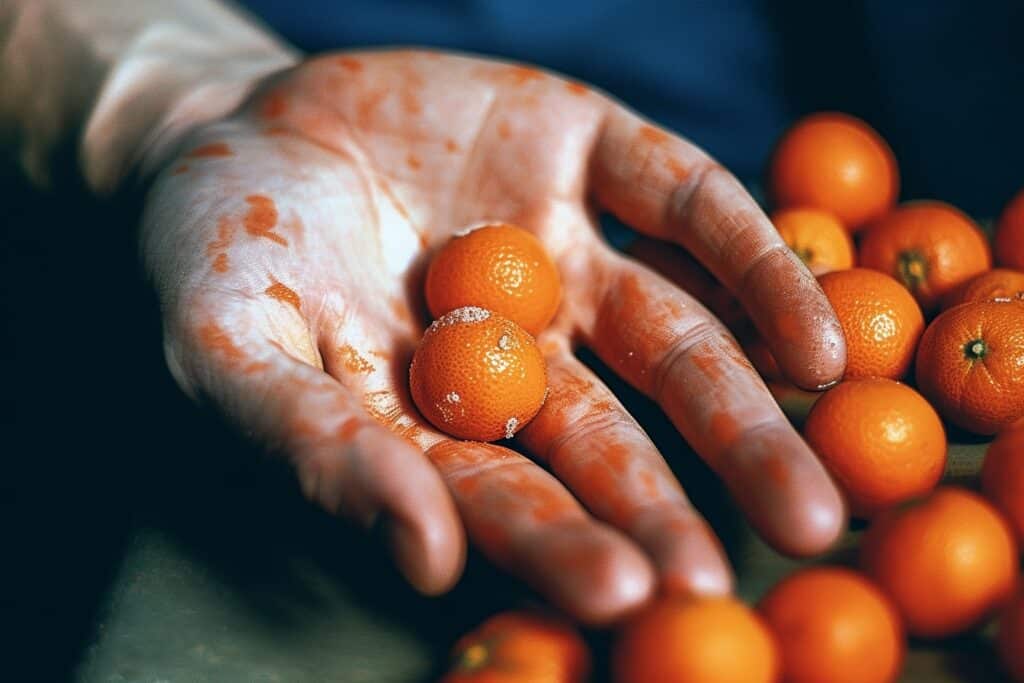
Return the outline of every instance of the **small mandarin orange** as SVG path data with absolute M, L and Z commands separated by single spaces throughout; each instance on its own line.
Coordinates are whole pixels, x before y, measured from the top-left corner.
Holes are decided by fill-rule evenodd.
M 901 671 L 905 647 L 903 631 L 897 613 L 881 591 L 861 575 L 845 568 L 833 567 L 812 567 L 792 574 L 774 586 L 759 604 L 758 609 L 774 633 L 780 648 L 786 683 L 892 683 Z
M 485 442 L 511 437 L 538 413 L 546 397 L 547 383 L 545 362 L 532 337 L 514 322 L 479 307 L 463 307 L 443 315 L 428 328 L 415 352 L 410 368 L 410 387 L 413 400 L 425 418 L 440 430 L 458 438 Z
M 591 666 L 589 650 L 580 635 L 570 624 L 550 616 L 528 611 L 509 611 L 493 616 L 476 629 L 461 638 L 454 647 L 452 668 L 440 683 L 584 683 L 588 678 Z
M 1001 265 L 1006 267 L 1024 271 L 1024 188 L 1015 195 L 1003 211 L 997 223 L 994 244 L 997 262 Z
M 931 314 L 937 309 L 943 297 L 971 278 L 990 269 L 992 265 L 991 250 L 983 233 L 969 217 L 951 205 L 936 201 L 917 201 L 902 205 L 877 221 L 864 233 L 858 253 L 858 263 L 863 267 L 880 271 L 894 277 L 910 290 L 926 314 Z
M 988 448 L 982 467 L 981 476 L 982 489 L 985 495 L 1003 514 L 1014 530 L 1018 543 L 1024 543 L 1024 425 L 1002 431 Z
M 759 616 L 738 600 L 726 597 L 711 598 L 673 597 L 656 602 L 630 620 L 621 631 L 612 653 L 613 682 L 618 683 L 772 683 L 778 680 L 780 672 L 779 655 L 772 635 Z
M 1001 658 L 1008 672 L 1017 683 L 1024 683 L 1024 592 L 1018 592 L 1014 599 L 1004 612 L 1000 620 L 997 638 L 997 647 Z
M 908 386 L 885 378 L 863 378 L 844 381 L 816 400 L 804 425 L 805 437 L 844 492 L 854 516 L 869 517 L 885 509 L 928 492 L 937 484 L 944 470 L 947 450 L 945 435 L 941 420 L 927 401 Z
M 438 318 L 452 310 L 466 306 L 482 307 L 514 321 L 531 334 L 537 335 L 548 325 L 558 309 L 561 293 L 561 285 L 557 268 L 538 239 L 522 228 L 508 224 L 488 224 L 454 237 L 435 255 L 428 269 L 425 287 L 427 305 L 433 317 Z
M 889 597 L 900 613 L 909 635 L 929 638 L 950 636 L 978 625 L 1010 599 L 1017 582 L 1018 564 L 1017 548 L 1010 528 L 1000 514 L 980 496 L 961 488 L 943 486 L 921 501 L 888 511 L 874 520 L 863 538 L 861 560 L 863 569 Z
M 967 430 L 984 435 L 994 434 L 1024 416 L 1024 302 L 993 301 L 961 305 L 944 312 L 930 324 L 920 342 L 916 364 L 916 378 L 919 389 L 947 420 Z
M 825 112 L 811 115 L 797 122 L 782 137 L 773 153 L 769 167 L 769 191 L 776 207 L 810 207 L 831 211 L 850 231 L 856 231 L 870 221 L 886 213 L 896 201 L 899 187 L 899 174 L 894 154 L 881 136 L 863 121 L 845 114 Z
M 997 268 L 978 275 L 954 290 L 944 299 L 943 308 L 948 309 L 961 304 L 979 302 L 999 300 L 1015 300 L 1024 302 L 1024 272 L 1001 268 Z
M 791 208 L 777 211 L 771 216 L 771 220 L 785 242 L 816 276 L 833 271 L 852 268 L 854 264 L 854 249 L 852 240 L 848 232 L 837 218 L 829 212 L 818 209 L 804 208 Z
M 910 294 L 894 278 L 861 267 L 848 270 L 832 272 L 819 278 L 819 282 L 839 318 L 847 343 L 847 357 L 846 378 L 877 376 L 898 379 L 906 375 L 911 368 L 916 347 L 924 329 L 924 319 L 920 309 Z

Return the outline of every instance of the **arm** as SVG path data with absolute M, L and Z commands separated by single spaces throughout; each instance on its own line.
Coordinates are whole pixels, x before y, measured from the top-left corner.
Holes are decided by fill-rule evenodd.
M 0 144 L 5 156 L 13 157 L 35 184 L 46 185 L 65 173 L 80 173 L 85 183 L 95 192 L 108 193 L 116 189 L 140 163 L 155 164 L 188 129 L 222 116 L 237 106 L 257 78 L 295 63 L 299 55 L 238 11 L 214 0 L 143 0 L 127 3 L 116 0 L 9 0 L 0 5 Z M 68 157 L 76 159 L 77 170 L 57 168 Z

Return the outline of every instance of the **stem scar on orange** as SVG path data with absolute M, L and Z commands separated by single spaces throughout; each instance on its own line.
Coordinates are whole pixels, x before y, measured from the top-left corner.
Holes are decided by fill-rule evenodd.
M 534 417 L 543 405 L 547 391 L 546 366 L 542 355 L 531 336 L 512 321 L 478 307 L 463 307 L 445 314 L 428 328 L 415 352 L 410 368 L 410 388 L 413 400 L 425 418 L 440 430 L 458 438 L 479 441 L 491 441 L 511 437 Z
M 769 191 L 776 207 L 810 207 L 831 211 L 850 231 L 856 231 L 870 221 L 886 213 L 896 201 L 899 187 L 899 174 L 895 157 L 883 138 L 863 121 L 845 114 L 826 112 L 811 115 L 799 121 L 784 134 L 773 153 L 769 167 Z
M 569 624 L 558 619 L 537 613 L 524 611 L 510 611 L 493 616 L 476 629 L 461 638 L 453 648 L 451 669 L 440 683 L 583 683 L 588 677 L 591 667 L 590 653 L 579 633 Z
M 1018 564 L 1017 549 L 1010 528 L 998 512 L 983 498 L 963 488 L 943 487 L 924 500 L 888 512 L 875 519 L 864 536 L 861 548 L 861 563 L 866 572 L 892 600 L 911 635 L 928 638 L 949 636 L 978 625 L 1010 598 L 1017 582 Z
M 811 567 L 792 574 L 774 586 L 758 605 L 758 609 L 773 631 L 779 644 L 787 683 L 890 683 L 896 680 L 902 668 L 905 645 L 903 630 L 897 613 L 883 593 L 863 576 L 848 569 L 836 567 Z
M 467 306 L 482 307 L 514 321 L 533 335 L 537 335 L 548 325 L 558 309 L 561 295 L 560 277 L 557 268 L 540 242 L 534 235 L 517 226 L 497 223 L 481 226 L 454 237 L 435 255 L 428 269 L 425 287 L 427 305 L 433 317 L 438 318 L 454 309 Z
M 918 387 L 946 419 L 963 428 L 979 434 L 994 434 L 1024 416 L 1024 303 L 996 301 L 966 304 L 948 310 L 935 319 L 925 332 L 918 349 L 916 376 Z
M 755 612 L 734 598 L 697 598 L 675 597 L 656 602 L 630 620 L 621 631 L 612 653 L 613 682 L 618 683 L 701 683 L 713 681 L 717 683 L 775 683 L 780 674 L 779 657 L 775 642 L 769 630 Z
M 852 268 L 854 264 L 854 246 L 849 234 L 840 221 L 832 214 L 823 210 L 808 208 L 791 208 L 777 211 L 771 215 L 771 220 L 783 239 L 793 252 L 804 262 L 814 275 L 819 276 L 832 271 Z
M 924 330 L 924 318 L 915 300 L 898 282 L 884 274 L 862 268 L 829 273 L 819 278 L 819 283 L 834 309 L 843 329 L 847 345 L 847 365 L 844 378 L 853 378 L 874 376 L 898 379 L 906 375 L 912 366 L 916 346 Z
M 850 505 L 852 514 L 859 517 L 869 517 L 889 507 L 926 493 L 936 486 L 944 470 L 947 447 L 944 430 L 940 419 L 928 402 L 907 385 L 883 378 L 863 378 L 843 382 L 827 392 L 814 403 L 804 427 L 805 438 L 840 485 Z
M 926 314 L 934 313 L 944 296 L 971 278 L 990 269 L 992 264 L 990 248 L 984 234 L 970 218 L 951 205 L 936 201 L 918 201 L 902 205 L 874 223 L 864 234 L 858 254 L 859 265 L 891 275 L 904 284 L 916 298 Z

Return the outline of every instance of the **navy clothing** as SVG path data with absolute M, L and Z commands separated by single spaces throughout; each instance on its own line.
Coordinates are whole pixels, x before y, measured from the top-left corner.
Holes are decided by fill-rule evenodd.
M 993 216 L 1024 180 L 1024 4 L 1018 0 L 971 2 L 952 0 L 869 0 L 853 3 L 746 0 L 447 0 L 245 0 L 248 7 L 291 42 L 308 51 L 388 45 L 429 45 L 531 62 L 595 84 L 655 120 L 695 141 L 748 182 L 757 182 L 775 138 L 795 117 L 814 110 L 839 109 L 865 118 L 890 141 L 901 164 L 904 198 L 941 198 L 980 216 Z

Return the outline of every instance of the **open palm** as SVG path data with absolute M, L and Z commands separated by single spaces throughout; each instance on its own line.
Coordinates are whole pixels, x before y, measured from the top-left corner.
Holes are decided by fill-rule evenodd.
M 168 363 L 186 393 L 211 402 L 254 439 L 289 459 L 308 498 L 362 525 L 382 524 L 399 567 L 419 590 L 439 593 L 459 578 L 467 535 L 490 559 L 524 578 L 556 604 L 587 622 L 609 621 L 648 598 L 659 583 L 669 589 L 716 593 L 731 589 L 731 576 L 720 547 L 643 431 L 605 386 L 572 355 L 575 345 L 587 345 L 622 377 L 658 402 L 686 439 L 725 481 L 756 527 L 779 549 L 798 554 L 818 552 L 834 540 L 844 523 L 841 500 L 820 464 L 787 422 L 725 328 L 688 294 L 607 246 L 595 226 L 596 210 L 608 210 L 647 235 L 684 245 L 741 299 L 790 378 L 804 387 L 822 387 L 841 376 L 846 356 L 840 328 L 820 290 L 735 179 L 689 143 L 649 125 L 607 98 L 580 85 L 525 67 L 435 53 L 402 51 L 324 56 L 264 80 L 239 112 L 193 132 L 160 173 L 147 201 L 143 232 L 144 259 L 164 306 Z M 539 416 L 516 436 L 516 446 L 549 469 L 505 447 L 455 441 L 426 424 L 410 403 L 406 386 L 408 362 L 426 323 L 421 293 L 424 264 L 453 231 L 486 220 L 510 221 L 536 233 L 561 269 L 564 300 L 551 328 L 538 338 L 549 367 L 550 395 Z

